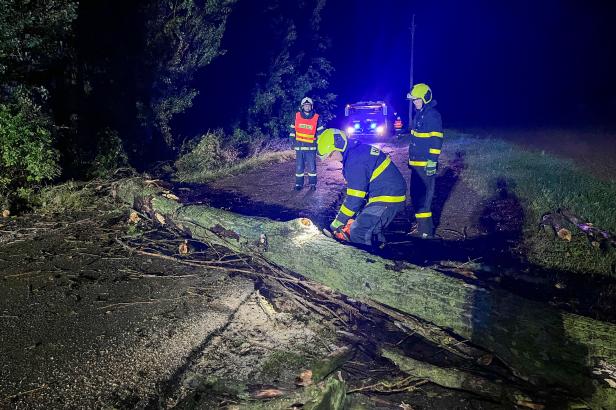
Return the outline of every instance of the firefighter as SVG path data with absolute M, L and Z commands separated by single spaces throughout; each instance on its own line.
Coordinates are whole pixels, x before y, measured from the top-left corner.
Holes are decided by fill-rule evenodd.
M 414 86 L 408 96 L 412 101 L 417 112 L 413 122 L 411 141 L 409 147 L 409 167 L 411 172 L 410 185 L 410 192 L 411 202 L 415 211 L 416 224 L 411 234 L 425 239 L 434 237 L 435 232 L 432 216 L 432 202 L 434 194 L 438 160 L 443 142 L 443 132 L 441 115 L 435 108 L 437 103 L 433 98 L 431 89 L 428 85 L 421 83 Z
M 307 171 L 309 182 L 310 190 L 316 190 L 317 177 L 316 166 L 316 151 L 317 147 L 316 142 L 318 136 L 324 129 L 321 118 L 313 109 L 313 102 L 311 98 L 306 97 L 301 100 L 300 109 L 295 115 L 294 123 L 290 125 L 291 129 L 289 137 L 295 141 L 294 148 L 296 152 L 296 160 L 295 183 L 294 189 L 298 191 L 302 189 L 304 185 L 304 175 Z
M 343 163 L 342 173 L 347 183 L 346 197 L 335 219 L 330 225 L 330 229 L 338 239 L 368 246 L 381 247 L 385 242 L 383 231 L 393 220 L 396 214 L 404 209 L 406 196 L 406 184 L 402 175 L 389 156 L 375 147 L 355 141 L 349 141 L 345 133 L 337 129 L 327 129 L 320 136 L 318 140 L 318 154 L 321 158 L 329 156 Z
M 403 123 L 400 116 L 397 116 L 395 121 L 394 122 L 394 126 L 395 134 L 398 135 L 402 133 L 403 125 Z

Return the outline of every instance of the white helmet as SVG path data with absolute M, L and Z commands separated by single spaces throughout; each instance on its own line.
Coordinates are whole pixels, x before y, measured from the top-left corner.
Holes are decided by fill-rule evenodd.
M 302 107 L 305 103 L 309 103 L 312 107 L 313 105 L 313 101 L 312 99 L 308 97 L 304 97 L 301 101 L 300 107 L 301 105 Z

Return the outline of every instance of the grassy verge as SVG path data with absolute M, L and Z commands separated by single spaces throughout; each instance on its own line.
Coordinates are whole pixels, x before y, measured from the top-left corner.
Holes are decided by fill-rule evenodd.
M 567 208 L 596 226 L 616 233 L 616 183 L 597 179 L 582 169 L 574 162 L 543 153 L 526 150 L 512 143 L 496 138 L 486 139 L 449 131 L 444 148 L 447 152 L 463 151 L 465 166 L 461 178 L 484 198 L 493 198 L 496 194 L 497 181 L 505 181 L 510 191 L 518 197 L 525 212 L 525 219 L 522 223 L 523 241 L 520 245 L 530 262 L 551 269 L 558 269 L 583 273 L 594 273 L 615 275 L 616 253 L 612 250 L 605 253 L 591 246 L 583 234 L 573 229 L 573 241 L 552 240 L 545 232 L 538 230 L 538 222 L 543 214 L 561 208 Z
M 233 163 L 225 164 L 219 168 L 193 167 L 186 169 L 180 169 L 176 172 L 175 177 L 179 182 L 204 183 L 216 179 L 248 171 L 260 167 L 275 163 L 281 163 L 292 159 L 296 156 L 293 150 L 287 150 L 275 152 L 267 152 L 250 158 L 238 160 Z

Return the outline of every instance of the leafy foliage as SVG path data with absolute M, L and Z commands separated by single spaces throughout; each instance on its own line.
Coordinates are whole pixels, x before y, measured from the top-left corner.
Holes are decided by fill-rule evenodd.
M 9 105 L 0 103 L 0 193 L 6 194 L 21 187 L 27 188 L 46 180 L 50 180 L 58 176 L 60 172 L 58 164 L 58 151 L 53 148 L 53 140 L 48 117 L 41 113 L 40 106 L 34 105 L 32 101 L 22 96 L 17 104 Z
M 21 0 L 0 0 L 0 83 L 4 84 L 10 80 L 23 82 L 35 80 L 27 77 L 33 73 L 42 71 L 66 52 L 66 43 L 65 38 L 71 29 L 71 25 L 77 14 L 77 1 L 66 0 L 27 1 Z
M 231 5 L 237 0 L 207 0 L 203 1 L 185 0 L 157 0 L 148 4 L 145 10 L 146 20 L 145 61 L 146 69 L 144 73 L 149 82 L 143 84 L 144 94 L 136 101 L 142 126 L 153 126 L 162 136 L 167 145 L 171 147 L 175 144 L 170 123 L 173 117 L 191 107 L 197 91 L 190 83 L 196 71 L 212 62 L 212 60 L 223 53 L 220 46 L 225 27 L 227 17 L 231 10 Z
M 101 178 L 110 177 L 118 168 L 129 167 L 128 157 L 124 149 L 122 141 L 117 131 L 108 128 L 100 132 L 97 136 L 98 146 L 96 151 L 96 155 L 89 173 L 91 176 Z
M 334 69 L 330 62 L 325 58 L 324 53 L 328 46 L 328 42 L 320 33 L 321 13 L 326 4 L 326 0 L 311 1 L 272 6 L 272 12 L 280 13 L 279 7 L 297 7 L 299 11 L 282 13 L 275 23 L 282 39 L 279 51 L 273 58 L 268 72 L 262 75 L 263 80 L 256 87 L 253 104 L 249 111 L 248 122 L 249 129 L 260 129 L 267 134 L 279 136 L 285 135 L 293 114 L 298 110 L 301 99 L 305 96 L 310 96 L 315 102 L 315 110 L 327 121 L 333 117 L 335 95 L 327 92 L 330 77 Z M 311 15 L 309 27 L 299 26 L 307 13 Z
M 183 147 L 183 153 L 175 163 L 176 169 L 176 178 L 181 181 L 188 182 L 206 182 L 214 178 L 224 176 L 236 172 L 240 172 L 272 162 L 282 162 L 291 158 L 295 153 L 289 150 L 290 146 L 287 139 L 276 139 L 266 138 L 263 134 L 251 135 L 240 129 L 236 129 L 233 135 L 227 136 L 220 129 L 213 132 L 209 132 L 202 136 L 191 141 Z
M 206 173 L 211 170 L 220 168 L 234 161 L 237 157 L 237 152 L 230 146 L 223 145 L 225 140 L 223 130 L 217 130 L 213 132 L 209 132 L 188 144 L 184 149 L 185 153 L 176 162 L 177 173 L 181 177 L 182 175 Z

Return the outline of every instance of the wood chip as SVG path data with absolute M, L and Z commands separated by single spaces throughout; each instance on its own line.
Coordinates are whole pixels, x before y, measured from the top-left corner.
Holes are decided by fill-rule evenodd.
M 612 379 L 605 379 L 605 380 L 609 385 L 611 388 L 615 388 L 616 390 L 616 381 Z
M 312 378 L 312 371 L 310 370 L 305 370 L 300 373 L 297 377 L 295 383 L 298 386 L 308 386 L 312 384 L 313 383 Z
M 313 224 L 312 223 L 310 219 L 306 218 L 300 218 L 300 223 L 305 226 L 309 226 Z
M 179 245 L 178 250 L 181 255 L 185 255 L 189 253 L 189 247 L 186 239 Z
M 517 405 L 535 410 L 543 410 L 545 407 L 545 405 L 531 402 L 526 400 L 518 400 L 516 403 Z
M 158 222 L 162 225 L 165 225 L 166 223 L 165 217 L 162 215 L 158 213 L 155 213 L 155 217 Z
M 136 211 L 131 211 L 130 215 L 129 216 L 129 223 L 135 224 L 139 222 L 140 220 L 141 219 Z
M 175 200 L 173 201 L 179 202 L 179 197 L 170 192 L 165 192 L 161 195 L 164 197 L 168 199 Z
M 558 237 L 562 239 L 567 241 L 571 241 L 572 237 L 572 236 L 571 232 L 567 229 L 565 228 L 561 228 L 557 233 Z
M 3 218 L 8 218 L 10 215 L 11 214 L 9 210 L 7 209 L 6 209 L 2 211 L 2 214 Z
M 254 397 L 258 399 L 266 399 L 278 397 L 279 397 L 285 394 L 279 389 L 275 388 L 268 388 L 259 391 L 255 393 Z

